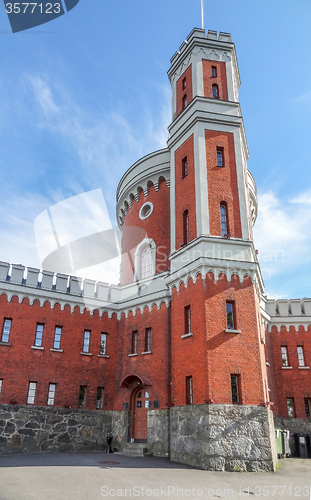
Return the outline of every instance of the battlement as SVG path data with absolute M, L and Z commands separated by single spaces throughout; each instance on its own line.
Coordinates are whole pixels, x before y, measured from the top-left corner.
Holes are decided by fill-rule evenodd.
M 88 279 L 84 279 L 59 273 L 55 273 L 45 270 L 41 271 L 38 269 L 17 264 L 10 264 L 6 262 L 0 262 L 0 282 L 8 282 L 12 284 L 53 292 L 73 295 L 77 297 L 95 298 L 106 301 L 110 299 L 111 287 L 116 288 L 115 284 L 110 286 L 109 284 Z
M 174 65 L 179 57 L 185 50 L 191 41 L 195 39 L 205 39 L 209 41 L 216 42 L 227 43 L 232 45 L 231 34 L 222 32 L 216 33 L 218 31 L 208 30 L 206 34 L 204 29 L 194 28 L 188 36 L 184 41 L 179 48 L 172 57 L 170 61 L 172 66 Z
M 300 316 L 302 317 L 307 316 L 311 316 L 311 298 L 305 298 L 301 299 L 292 299 L 288 300 L 284 299 L 272 300 L 266 300 L 266 312 L 272 317 L 283 317 Z

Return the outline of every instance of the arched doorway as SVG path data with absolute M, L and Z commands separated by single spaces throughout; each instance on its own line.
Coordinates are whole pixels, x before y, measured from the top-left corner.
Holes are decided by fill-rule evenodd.
M 149 402 L 149 392 L 144 387 L 140 387 L 134 391 L 133 395 L 132 404 L 132 416 L 133 420 L 132 425 L 133 432 L 132 433 L 132 438 L 137 442 L 142 441 L 147 441 L 147 425 Z

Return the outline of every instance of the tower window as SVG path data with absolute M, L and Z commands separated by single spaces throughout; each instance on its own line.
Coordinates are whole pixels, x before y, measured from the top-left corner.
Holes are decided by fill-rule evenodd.
M 79 393 L 79 400 L 78 404 L 79 408 L 83 408 L 85 407 L 86 397 L 86 391 L 87 387 L 85 386 L 80 386 Z
M 183 106 L 183 111 L 187 106 L 187 95 L 186 93 L 183 97 L 183 102 L 182 100 Z
M 193 404 L 193 381 L 192 376 L 187 376 L 186 379 L 186 404 Z
M 0 379 L 0 394 L 2 390 L 3 379 Z
M 5 318 L 4 320 L 2 334 L 2 342 L 9 342 L 9 338 L 12 321 L 11 319 L 7 319 Z
M 231 384 L 232 402 L 233 404 L 240 403 L 240 398 L 239 379 L 239 375 L 231 375 Z
M 153 275 L 153 270 L 152 253 L 150 245 L 147 245 L 143 250 L 141 254 L 141 268 L 140 279 L 148 278 L 149 277 Z
M 190 333 L 191 333 L 191 309 L 190 305 L 187 305 L 184 309 L 184 316 L 185 330 L 185 334 Z
M 217 84 L 213 84 L 212 87 L 212 97 L 215 99 L 219 97 L 219 93 L 218 86 Z
M 150 352 L 151 350 L 151 328 L 146 328 L 145 333 L 145 352 Z
M 87 330 L 85 330 L 84 333 L 83 350 L 84 353 L 88 353 L 90 348 L 90 334 L 91 332 Z
M 56 388 L 56 384 L 49 384 L 49 388 L 48 399 L 47 405 L 53 406 L 54 405 L 55 393 Z
M 234 330 L 236 328 L 235 319 L 234 302 L 228 301 L 226 303 L 227 327 L 227 329 L 232 329 Z
M 28 394 L 27 403 L 28 404 L 34 404 L 35 398 L 36 386 L 36 382 L 29 382 Z
M 107 346 L 107 334 L 105 333 L 101 333 L 100 351 L 101 356 L 106 354 Z
M 182 82 L 182 88 L 185 89 L 186 89 L 187 85 L 186 77 L 185 77 Z
M 60 345 L 62 329 L 61 327 L 55 327 L 54 340 L 53 348 L 56 349 L 60 349 Z
M 38 323 L 36 328 L 35 343 L 34 345 L 37 347 L 41 347 L 42 345 L 43 329 L 44 325 Z
M 186 177 L 188 175 L 188 171 L 187 156 L 182 159 L 182 178 Z
M 212 77 L 217 77 L 217 70 L 216 66 L 212 66 Z
M 225 203 L 221 203 L 220 206 L 221 229 L 221 233 L 222 237 L 228 235 L 227 210 L 227 206 Z
M 287 398 L 287 404 L 288 416 L 294 418 L 295 416 L 294 399 L 292 398 Z
M 217 147 L 216 151 L 217 155 L 217 166 L 219 167 L 223 167 L 224 165 L 224 148 L 220 147 Z
M 184 244 L 188 244 L 189 242 L 189 215 L 188 210 L 185 210 L 183 213 L 183 242 Z
M 300 367 L 304 367 L 305 365 L 304 355 L 303 348 L 302 346 L 297 346 L 298 362 Z
M 132 333 L 131 346 L 131 353 L 133 354 L 137 354 L 138 338 L 138 333 L 137 331 L 133 331 Z
M 286 346 L 282 346 L 281 349 L 282 365 L 283 367 L 287 367 L 289 366 L 288 355 L 287 347 Z
M 309 398 L 305 398 L 304 401 L 305 407 L 306 417 L 309 418 L 311 413 L 310 412 L 310 404 L 311 400 Z
M 97 387 L 97 396 L 96 405 L 96 409 L 102 409 L 103 403 L 104 388 Z

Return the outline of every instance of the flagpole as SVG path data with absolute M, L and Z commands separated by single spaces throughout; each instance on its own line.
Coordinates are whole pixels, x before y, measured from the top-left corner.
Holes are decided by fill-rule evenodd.
M 204 6 L 203 1 L 205 0 L 201 0 L 201 24 L 203 30 L 204 28 Z

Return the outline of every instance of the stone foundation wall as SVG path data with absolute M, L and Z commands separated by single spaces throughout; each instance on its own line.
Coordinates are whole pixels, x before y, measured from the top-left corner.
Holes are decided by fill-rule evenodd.
M 169 456 L 169 426 L 170 410 L 148 410 L 148 443 L 152 448 L 153 455 L 158 456 L 162 456 L 166 457 Z
M 106 437 L 111 434 L 115 436 L 113 425 L 118 428 L 118 419 L 113 418 L 112 412 L 89 410 L 68 409 L 64 408 L 14 405 L 0 405 L 0 454 L 31 452 L 62 451 L 88 451 L 105 450 L 107 444 Z
M 192 465 L 206 470 L 233 471 L 275 471 L 276 453 L 272 412 L 267 407 L 209 404 L 211 405 L 193 405 L 170 408 L 170 458 L 175 461 Z

